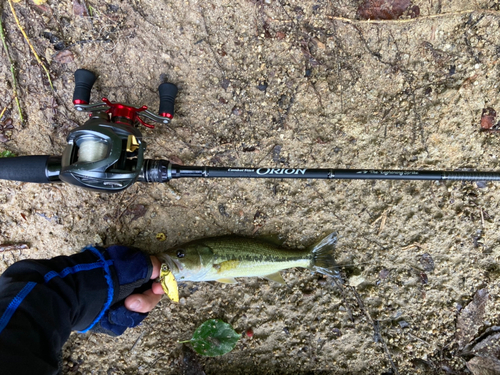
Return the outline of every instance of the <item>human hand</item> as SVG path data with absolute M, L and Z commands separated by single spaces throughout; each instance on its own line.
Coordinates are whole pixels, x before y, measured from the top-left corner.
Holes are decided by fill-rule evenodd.
M 161 298 L 164 293 L 163 289 L 160 283 L 154 281 L 152 288 L 140 294 L 133 294 L 127 297 L 124 303 L 126 308 L 131 311 L 142 313 L 148 313 L 157 305 Z M 159 260 L 154 256 L 150 256 L 153 267 L 153 271 L 150 279 L 155 279 L 159 277 L 160 273 L 161 264 Z
M 161 284 L 151 281 L 160 275 L 161 262 L 155 257 L 148 255 L 138 249 L 119 245 L 112 245 L 105 249 L 106 256 L 112 261 L 113 273 L 113 288 L 114 302 L 101 313 L 102 317 L 92 327 L 92 331 L 103 333 L 113 336 L 119 336 L 128 328 L 135 327 L 141 323 L 160 300 L 163 292 Z

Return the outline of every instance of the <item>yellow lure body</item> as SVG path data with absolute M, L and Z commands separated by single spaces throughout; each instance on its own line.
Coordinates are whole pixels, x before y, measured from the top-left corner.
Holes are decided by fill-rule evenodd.
M 162 264 L 160 274 L 160 282 L 163 289 L 167 296 L 174 302 L 179 302 L 178 285 L 174 276 L 166 264 Z

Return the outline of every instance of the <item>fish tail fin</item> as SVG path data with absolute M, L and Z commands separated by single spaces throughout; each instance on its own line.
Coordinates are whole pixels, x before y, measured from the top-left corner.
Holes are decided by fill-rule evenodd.
M 337 235 L 334 231 L 325 237 L 320 241 L 314 245 L 311 250 L 312 254 L 312 259 L 310 268 L 315 271 L 320 273 L 339 278 L 340 276 L 339 269 L 334 257 L 334 252 L 337 241 Z

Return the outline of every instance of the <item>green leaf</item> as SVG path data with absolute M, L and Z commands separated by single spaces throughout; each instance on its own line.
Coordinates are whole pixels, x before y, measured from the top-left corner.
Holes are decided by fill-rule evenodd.
M 4 158 L 15 157 L 16 155 L 10 151 L 6 150 L 5 150 L 1 152 L 0 153 L 0 158 Z
M 190 342 L 196 352 L 201 355 L 211 357 L 223 355 L 233 350 L 241 335 L 235 332 L 232 326 L 218 319 L 211 319 L 204 322 L 194 333 Z

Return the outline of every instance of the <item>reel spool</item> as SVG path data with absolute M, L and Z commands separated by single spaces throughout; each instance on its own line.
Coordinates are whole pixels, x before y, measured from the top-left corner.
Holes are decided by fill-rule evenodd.
M 61 166 L 60 179 L 65 182 L 92 190 L 112 192 L 117 192 L 125 189 L 135 182 L 142 170 L 146 145 L 139 130 L 133 126 L 115 123 L 98 116 L 86 121 L 85 125 L 74 130 L 67 136 L 67 145 L 61 160 Z
M 78 151 L 78 162 L 83 163 L 89 163 L 98 161 L 104 159 L 109 152 L 108 148 L 106 144 L 100 141 L 92 140 L 84 140 L 80 145 Z

